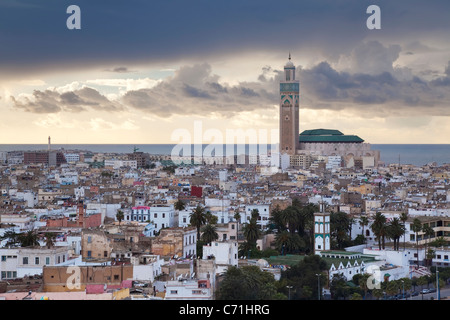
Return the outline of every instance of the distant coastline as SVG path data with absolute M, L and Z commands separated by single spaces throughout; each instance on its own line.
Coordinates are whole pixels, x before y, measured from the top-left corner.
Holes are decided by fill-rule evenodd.
M 435 162 L 439 165 L 446 163 L 450 163 L 450 144 L 371 144 L 372 150 L 380 150 L 381 156 L 381 160 L 387 164 L 410 164 L 420 166 L 431 162 Z M 68 150 L 89 151 L 95 153 L 132 153 L 136 147 L 138 151 L 154 154 L 161 154 L 170 155 L 175 144 L 52 144 L 52 149 L 57 150 L 61 149 Z M 47 144 L 0 144 L 0 151 L 26 151 L 47 150 Z M 242 145 L 235 145 L 235 152 L 239 149 Z M 249 146 L 247 144 L 245 150 L 248 155 Z M 224 147 L 223 153 L 225 156 L 226 152 Z M 204 147 L 209 145 L 205 143 Z M 271 145 L 268 145 L 269 150 Z

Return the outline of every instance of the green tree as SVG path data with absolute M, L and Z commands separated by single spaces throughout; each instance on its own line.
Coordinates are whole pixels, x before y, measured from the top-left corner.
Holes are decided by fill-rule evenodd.
M 367 216 L 361 216 L 359 222 L 359 223 L 362 228 L 362 233 L 361 233 L 365 240 L 365 227 L 369 225 L 369 220 Z
M 277 229 L 279 233 L 280 232 L 287 229 L 285 224 L 283 220 L 283 211 L 279 209 L 279 206 L 277 206 L 272 212 L 271 216 L 269 217 L 269 221 L 272 227 L 270 228 L 275 229 Z
M 435 241 L 430 242 L 430 246 L 436 247 L 442 247 L 447 245 L 448 241 L 442 236 L 438 237 L 434 240 Z
M 289 206 L 284 210 L 282 211 L 281 218 L 284 225 L 286 225 L 290 233 L 293 234 L 296 232 L 300 221 L 300 214 L 299 210 L 295 207 L 293 206 Z
M 185 209 L 185 203 L 181 200 L 177 200 L 174 204 L 174 209 L 178 211 L 181 211 Z
M 44 235 L 47 248 L 50 248 L 54 246 L 56 238 L 56 233 L 52 232 L 46 232 Z
M 286 255 L 288 253 L 294 253 L 298 251 L 302 248 L 304 247 L 304 242 L 302 238 L 297 234 L 293 234 L 287 231 L 284 231 L 277 233 L 275 237 L 275 244 L 276 248 L 280 251 L 282 255 Z
M 211 224 L 217 224 L 218 220 L 218 217 L 214 215 L 208 210 L 209 211 L 206 211 L 205 215 L 206 223 Z
M 239 211 L 239 208 L 236 208 L 235 211 L 234 216 L 233 216 L 237 223 L 236 228 L 236 239 L 238 239 L 239 235 L 239 224 L 241 219 L 241 215 Z
M 206 222 L 205 209 L 199 205 L 197 205 L 197 206 L 194 210 L 190 215 L 190 224 L 195 227 L 196 227 L 197 231 L 197 239 L 200 239 L 200 234 L 201 228 Z
M 362 298 L 361 294 L 355 292 L 355 293 L 352 294 L 350 298 L 350 300 L 362 300 Z
M 415 218 L 411 226 L 412 231 L 415 233 L 416 246 L 417 250 L 417 266 L 419 266 L 419 249 L 418 234 L 422 229 L 422 225 L 420 220 L 417 218 Z
M 119 227 L 121 222 L 124 218 L 124 212 L 122 210 L 118 209 L 116 214 L 116 218 L 119 222 Z
M 406 221 L 408 220 L 409 216 L 407 212 L 402 212 L 400 216 L 400 220 L 402 221 L 405 232 L 406 232 Z M 404 238 L 404 251 L 406 248 L 406 235 Z
M 18 239 L 19 242 L 21 247 L 38 246 L 39 244 L 38 239 L 38 235 L 32 230 L 27 231 L 27 232 L 19 234 Z
M 350 240 L 349 233 L 351 229 L 351 220 L 346 212 L 339 212 L 335 213 L 330 213 L 330 233 L 331 239 L 336 245 L 338 249 L 342 249 L 346 246 L 350 245 Z
M 311 256 L 306 256 L 298 263 L 285 271 L 282 271 L 280 280 L 286 285 L 291 286 L 296 289 L 293 292 L 291 289 L 291 299 L 310 299 L 314 300 L 318 298 L 319 283 L 322 289 L 326 281 L 326 277 L 324 273 L 327 269 L 327 264 L 325 260 L 316 255 L 309 255 Z M 318 278 L 315 274 L 320 274 L 318 284 Z
M 218 300 L 273 300 L 278 299 L 281 297 L 277 291 L 276 281 L 271 274 L 260 270 L 260 268 L 256 266 L 244 266 L 239 268 L 231 265 L 227 270 L 221 282 L 216 296 Z
M 381 213 L 377 212 L 374 219 L 373 224 L 372 222 L 371 228 L 378 241 L 379 246 L 379 250 L 385 249 L 385 239 L 387 231 L 386 217 Z
M 384 293 L 383 295 L 383 290 L 379 289 L 373 289 L 372 291 L 372 295 L 378 300 L 382 297 L 383 297 Z
M 210 224 L 206 224 L 208 225 L 203 226 L 202 230 L 202 234 L 201 238 L 203 242 L 208 243 L 210 243 L 218 239 L 219 235 L 218 237 L 217 229 L 214 225 Z
M 6 230 L 3 235 L 3 236 L 0 237 L 0 240 L 6 240 L 7 238 L 7 241 L 5 245 L 5 247 L 14 247 L 20 245 L 19 236 L 20 235 L 13 230 Z
M 399 249 L 399 240 L 401 236 L 405 234 L 405 230 L 399 218 L 395 217 L 389 223 L 386 228 L 386 234 L 393 240 L 394 246 L 394 250 L 398 251 Z
M 427 224 L 422 227 L 422 232 L 423 232 L 426 239 L 425 246 L 425 252 L 428 252 L 427 248 L 429 243 L 429 239 L 435 235 L 434 229 L 428 224 Z M 427 255 L 425 258 L 425 266 L 431 265 L 431 263 L 430 258 L 429 260 Z
M 244 236 L 246 240 L 251 246 L 255 246 L 256 248 L 256 243 L 259 238 L 260 238 L 261 234 L 260 228 L 259 227 L 257 223 L 257 220 L 252 218 L 249 222 L 244 224 L 243 229 Z
M 336 300 L 340 299 L 344 299 L 344 300 L 349 296 L 350 292 L 350 288 L 348 284 L 347 285 L 347 280 L 345 276 L 342 274 L 335 274 L 332 279 L 330 283 L 330 290 L 332 298 Z
M 386 285 L 386 293 L 389 295 L 393 295 L 397 294 L 399 290 L 399 286 L 397 282 L 395 281 L 388 281 Z

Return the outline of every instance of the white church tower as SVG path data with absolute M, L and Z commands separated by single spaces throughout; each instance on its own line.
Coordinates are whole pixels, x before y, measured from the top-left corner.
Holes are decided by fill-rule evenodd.
M 320 207 L 320 212 L 314 213 L 314 219 L 315 231 L 314 240 L 315 238 L 314 245 L 314 254 L 318 254 L 322 251 L 330 250 L 330 213 L 324 211 L 323 202 Z

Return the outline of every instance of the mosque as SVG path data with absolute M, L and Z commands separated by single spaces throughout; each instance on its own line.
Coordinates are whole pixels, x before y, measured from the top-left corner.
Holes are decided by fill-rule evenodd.
M 370 143 L 365 143 L 363 139 L 355 135 L 347 135 L 336 129 L 321 129 L 305 130 L 299 134 L 299 82 L 296 78 L 294 65 L 289 54 L 289 59 L 284 68 L 284 76 L 280 83 L 280 94 L 279 123 L 280 133 L 279 146 L 280 154 L 285 157 L 289 157 L 289 162 L 291 166 L 301 166 L 306 163 L 311 156 L 321 156 L 330 157 L 335 161 L 340 159 L 341 163 L 346 167 L 357 167 L 364 168 L 377 166 L 380 160 L 380 152 L 376 150 L 371 150 Z

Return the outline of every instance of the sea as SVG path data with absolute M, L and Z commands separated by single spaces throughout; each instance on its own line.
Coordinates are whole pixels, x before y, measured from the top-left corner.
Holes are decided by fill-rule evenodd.
M 450 144 L 371 144 L 371 149 L 380 151 L 381 160 L 386 164 L 410 164 L 420 166 L 433 162 L 437 163 L 437 165 L 450 164 Z M 77 151 L 89 151 L 95 153 L 131 153 L 135 150 L 151 154 L 171 155 L 175 147 L 181 148 L 182 146 L 174 144 L 52 144 L 51 148 L 54 150 Z M 28 151 L 47 150 L 48 146 L 45 144 L 0 144 L 0 151 Z M 234 154 L 242 154 L 244 149 L 246 154 L 252 154 L 260 150 L 270 150 L 270 145 L 261 146 L 249 145 L 234 145 Z M 197 154 L 199 146 L 191 145 L 191 155 Z M 229 154 L 225 145 L 221 148 L 223 156 Z M 202 150 L 207 148 L 211 149 L 212 145 L 203 145 Z

